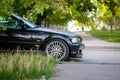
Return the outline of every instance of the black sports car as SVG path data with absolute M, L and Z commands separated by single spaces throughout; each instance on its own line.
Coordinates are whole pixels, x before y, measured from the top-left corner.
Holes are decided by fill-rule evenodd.
M 52 56 L 59 60 L 65 60 L 71 57 L 71 58 L 82 57 L 82 51 L 84 48 L 85 47 L 83 43 L 82 45 L 82 38 L 80 36 L 73 33 L 61 31 L 59 30 L 52 29 L 40 27 L 36 25 L 35 25 L 29 21 L 15 14 L 11 14 L 13 15 L 8 18 L 2 19 L 4 18 L 0 18 L 0 26 L 3 27 L 5 26 L 7 28 L 3 30 L 0 30 L 0 50 L 15 49 L 19 46 L 21 50 L 25 50 L 36 49 L 40 51 L 45 50 L 47 56 Z

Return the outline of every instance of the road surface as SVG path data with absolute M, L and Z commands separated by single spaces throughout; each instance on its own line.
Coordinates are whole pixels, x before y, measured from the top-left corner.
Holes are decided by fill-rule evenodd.
M 90 35 L 83 32 L 76 33 L 80 35 L 81 35 L 83 39 L 83 43 L 84 43 L 86 47 L 83 51 L 83 58 L 79 59 L 72 59 L 71 61 L 67 62 L 62 62 L 61 64 L 57 64 L 55 71 L 53 75 L 50 79 L 51 80 L 120 80 L 120 43 L 111 43 L 101 40 Z

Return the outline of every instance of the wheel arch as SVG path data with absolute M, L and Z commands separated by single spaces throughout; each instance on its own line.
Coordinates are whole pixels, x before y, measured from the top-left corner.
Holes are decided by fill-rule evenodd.
M 70 54 L 70 48 L 69 44 L 65 38 L 60 36 L 54 36 L 47 38 L 44 43 L 43 46 L 44 51 L 47 44 L 48 43 L 51 41 L 56 40 L 60 40 L 64 42 L 65 42 L 69 49 L 69 56 Z

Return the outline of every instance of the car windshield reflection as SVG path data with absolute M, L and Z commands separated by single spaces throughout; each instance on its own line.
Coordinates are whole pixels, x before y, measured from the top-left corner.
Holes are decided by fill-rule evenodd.
M 26 18 L 23 18 L 17 15 L 13 14 L 12 14 L 14 17 L 20 20 L 21 20 L 31 28 L 35 28 L 37 25 L 31 22 Z

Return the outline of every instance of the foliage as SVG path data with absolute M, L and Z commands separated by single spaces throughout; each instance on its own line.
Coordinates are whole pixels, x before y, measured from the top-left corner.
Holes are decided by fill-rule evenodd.
M 111 26 L 111 31 L 114 31 L 112 30 L 113 26 L 117 27 L 115 26 L 119 26 L 120 20 L 119 21 L 120 17 L 120 2 L 119 4 L 120 0 L 95 0 L 96 3 L 98 8 L 97 15 L 97 19 L 101 20 L 105 23 Z
M 110 31 L 104 30 L 93 30 L 88 32 L 86 32 L 94 36 L 109 42 L 116 42 L 120 43 L 120 31 L 116 31 L 113 33 L 108 32 Z
M 7 0 L 2 0 L 1 4 L 0 2 L 1 8 L 4 7 L 6 8 L 4 9 L 0 9 L 0 14 L 1 12 L 0 16 L 3 13 L 13 12 L 23 16 L 23 15 L 27 15 L 27 17 L 31 17 L 32 15 L 32 19 L 39 25 L 40 24 L 41 26 L 42 21 L 46 21 L 53 24 L 60 24 L 64 25 L 65 24 L 72 19 L 78 20 L 80 22 L 84 23 L 88 23 L 91 18 L 92 20 L 92 17 L 87 18 L 89 17 L 87 16 L 91 13 L 89 12 L 95 11 L 95 7 L 91 1 L 92 0 L 43 0 L 45 1 L 41 0 L 22 0 L 16 1 L 18 0 L 13 0 L 5 1 Z M 10 3 L 9 5 L 7 2 L 7 1 Z
M 44 75 L 47 79 L 51 76 L 55 66 L 56 62 L 53 58 L 49 58 L 41 55 L 39 54 L 12 54 L 8 53 L 10 54 L 0 54 L 0 80 L 16 80 L 31 79 L 39 79 Z
M 12 5 L 14 2 L 14 0 L 1 0 L 0 3 L 0 16 L 4 16 L 9 15 L 12 13 L 13 9 Z
M 4 26 L 0 26 L 0 31 L 6 31 L 8 29 Z
M 73 19 L 77 20 L 82 23 L 86 23 L 87 25 L 87 21 L 88 23 L 91 18 L 92 20 L 92 16 L 88 16 L 90 17 L 87 16 L 91 13 L 89 12 L 95 12 L 96 10 L 96 6 L 90 1 L 92 0 L 76 0 L 72 1 L 74 0 L 69 0 L 68 3 L 70 9 L 72 13 L 71 13 L 73 17 Z
M 36 24 L 41 25 L 44 23 L 45 25 L 48 24 L 56 24 L 65 25 L 69 22 L 67 21 L 76 20 L 79 22 L 79 23 L 83 25 L 96 26 L 95 24 L 100 24 L 95 22 L 99 21 L 103 21 L 106 24 L 110 25 L 112 30 L 113 26 L 119 26 L 120 20 L 120 0 L 43 0 L 18 0 L 20 1 L 14 0 L 1 0 L 0 5 L 0 16 L 10 15 L 13 12 L 18 14 L 22 16 L 24 15 L 25 16 L 33 20 Z

